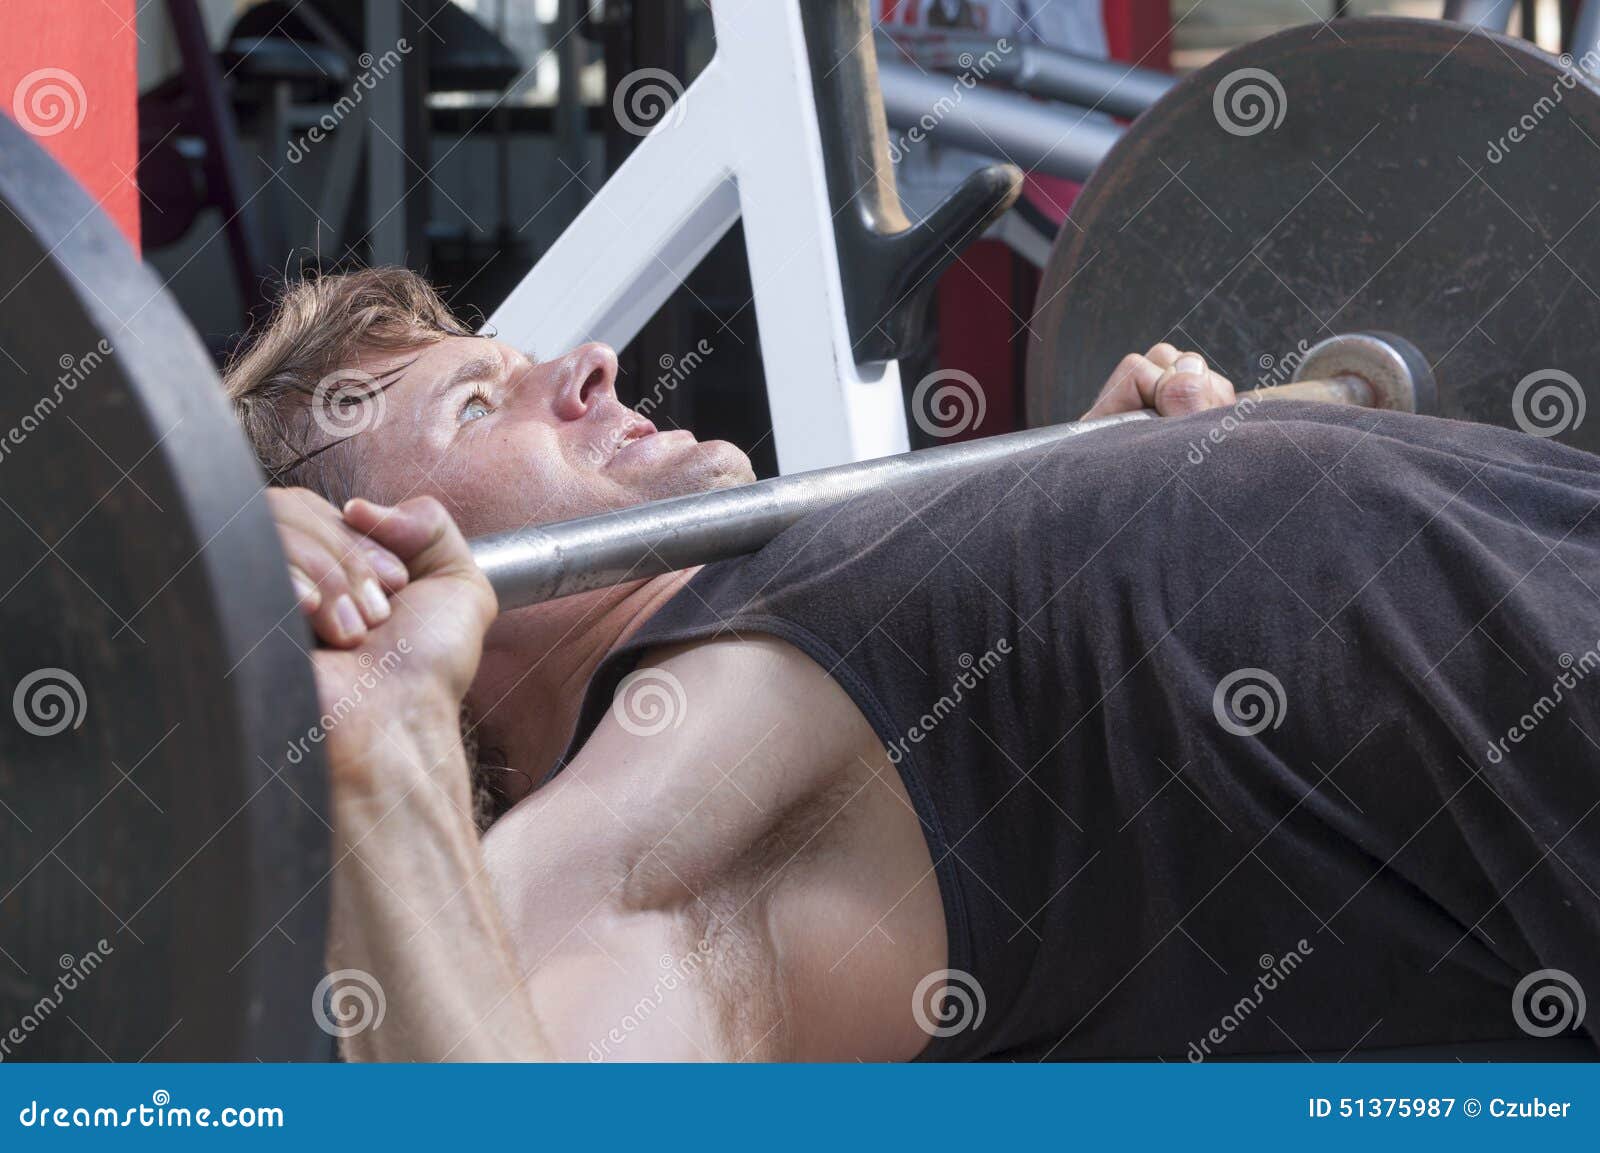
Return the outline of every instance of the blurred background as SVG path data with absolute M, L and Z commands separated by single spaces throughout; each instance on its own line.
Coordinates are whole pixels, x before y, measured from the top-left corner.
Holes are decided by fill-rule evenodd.
M 459 312 L 473 320 L 491 312 L 638 142 L 611 111 L 617 82 L 640 69 L 662 69 L 686 85 L 716 49 L 706 0 L 148 0 L 137 7 L 138 223 L 146 256 L 221 360 L 283 279 L 305 268 L 404 263 L 429 275 Z M 946 36 L 1003 36 L 1182 74 L 1239 44 L 1292 25 L 1379 13 L 1439 18 L 1441 3 L 1399 0 L 875 0 L 879 57 L 919 63 Z M 752 448 L 761 472 L 773 472 L 755 321 L 740 232 L 737 225 L 623 355 L 622 399 L 648 393 L 657 360 L 709 338 L 719 354 L 650 415 Z M 980 241 L 946 273 L 931 301 L 921 346 L 901 362 L 906 380 L 938 367 L 962 369 L 987 382 L 994 432 L 1020 423 L 1021 367 L 1042 249 L 1071 206 L 1075 183 L 1037 172 L 1028 185 L 1036 247 L 995 238 Z M 901 188 L 913 215 L 985 158 L 928 144 L 899 161 Z M 1559 0 L 1502 0 L 1508 30 L 1559 51 L 1564 23 Z

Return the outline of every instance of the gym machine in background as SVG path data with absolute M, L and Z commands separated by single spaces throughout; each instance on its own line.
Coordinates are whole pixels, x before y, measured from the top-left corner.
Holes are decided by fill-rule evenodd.
M 1113 117 L 1136 117 L 1177 83 L 1164 74 L 1029 45 L 953 39 L 942 70 L 928 71 L 878 55 L 867 0 L 813 5 L 794 0 L 728 1 L 711 9 L 718 29 L 716 55 L 485 326 L 540 353 L 594 338 L 624 348 L 737 220 L 742 225 L 779 470 L 798 471 L 900 451 L 910 442 L 898 361 L 914 341 L 923 303 L 949 260 L 988 229 L 1011 202 L 1001 192 L 1008 178 L 995 166 L 975 174 L 924 220 L 914 225 L 897 201 L 887 143 L 913 129 L 929 139 L 1000 157 L 1022 168 L 1105 185 L 1097 174 L 1126 131 Z M 1222 370 L 1245 382 L 1254 378 L 1258 358 L 1280 353 L 1269 343 L 1246 350 L 1228 348 L 1193 317 L 1175 317 L 1134 341 L 1144 346 L 1163 336 L 1209 352 Z M 1040 301 L 1053 314 L 1070 309 L 1058 271 L 1077 232 L 1068 228 L 1050 253 L 1051 236 L 1008 232 L 1047 273 Z M 1448 15 L 1477 28 L 1503 29 L 1511 16 L 1508 0 L 1451 6 Z M 1195 127 L 1236 165 L 1250 166 L 1249 136 L 1230 135 L 1214 120 Z M 1420 45 L 1447 36 L 1443 57 L 1469 30 L 1411 24 Z M 1419 100 L 1434 103 L 1446 85 L 1419 75 Z M 927 252 L 931 242 L 943 257 L 912 267 L 894 253 Z M 1030 383 L 1028 405 L 1035 415 L 1053 402 Z M 1192 173 L 1184 172 L 1167 201 L 1177 201 Z M 1309 188 L 1302 171 L 1278 188 Z M 659 78 L 648 99 L 671 101 Z M 1299 314 L 1323 335 L 1324 316 Z M 1097 363 L 1075 374 L 1077 380 L 1096 379 Z M 617 89 L 618 106 L 642 94 Z M 1341 158 L 1322 147 L 1324 168 Z
M 410 261 L 444 284 L 460 304 L 493 306 L 496 330 L 542 348 L 586 338 L 608 340 L 622 352 L 624 400 L 656 393 L 657 419 L 706 427 L 758 449 L 765 469 L 789 471 L 898 450 L 917 432 L 904 415 L 912 381 L 898 381 L 902 356 L 927 371 L 925 319 L 941 270 L 882 267 L 883 239 L 908 230 L 920 212 L 901 207 L 875 144 L 830 167 L 818 121 L 819 100 L 881 102 L 892 154 L 910 138 L 994 156 L 1032 173 L 1087 180 L 1132 120 L 1175 83 L 1163 73 L 1028 44 L 953 33 L 922 69 L 870 40 L 811 44 L 824 17 L 870 28 L 875 10 L 864 0 L 734 0 L 691 14 L 681 1 L 647 5 L 563 0 L 548 54 L 560 61 L 561 101 L 549 123 L 565 175 L 550 215 L 563 217 L 594 191 L 584 221 L 513 291 L 533 252 L 525 227 L 511 227 L 506 91 L 488 113 L 446 117 L 454 132 L 494 134 L 498 227 L 479 240 L 464 226 L 446 244 L 428 228 L 426 163 L 401 170 L 385 133 L 414 157 L 431 155 L 419 132 L 442 115 L 424 99 L 429 89 L 504 85 L 518 65 L 489 27 L 506 6 L 483 7 L 484 27 L 445 0 L 428 0 L 429 28 L 373 101 L 384 133 L 366 127 L 366 101 L 320 155 L 327 175 L 300 194 L 330 259 L 353 240 L 356 260 Z M 223 57 L 232 86 L 257 94 L 251 118 L 263 140 L 277 140 L 353 77 L 357 50 L 417 29 L 414 22 L 378 28 L 353 16 L 386 4 L 340 7 L 337 28 L 307 6 L 269 2 L 243 14 Z M 286 212 L 298 212 L 286 173 L 252 198 L 239 188 L 221 201 L 242 295 L 252 299 L 268 281 Z M 947 260 L 981 234 L 1003 240 L 1038 269 L 1046 267 L 1062 215 L 1024 196 L 998 222 L 962 229 L 957 214 L 931 222 L 954 238 Z M 150 233 L 157 240 L 191 215 L 173 210 L 171 189 L 193 183 L 173 151 L 174 137 L 146 155 Z M 589 119 L 578 95 L 577 75 L 592 42 L 603 42 L 613 99 Z M 1031 337 L 1032 269 L 1021 268 L 1001 291 L 1014 315 L 1014 380 Z M 1498 31 L 1510 20 L 1510 0 L 1451 1 L 1446 18 Z M 608 157 L 627 156 L 609 182 L 584 161 L 582 141 L 604 124 Z M 872 183 L 890 188 L 844 211 L 858 156 L 874 156 Z M 718 351 L 712 363 L 679 389 L 680 364 L 704 336 Z M 832 51 L 863 79 L 847 90 L 832 72 Z M 175 24 L 195 31 L 192 0 L 172 1 Z M 672 99 L 708 51 L 712 58 L 683 101 Z M 716 291 L 692 271 L 714 253 Z M 227 134 L 213 132 L 203 154 L 222 156 Z M 191 65 L 204 55 L 204 36 L 189 35 Z M 285 97 L 298 84 L 311 102 L 302 110 Z M 892 300 L 846 302 L 889 286 Z M 471 69 L 450 65 L 462 52 L 478 63 Z M 696 393 L 716 387 L 715 403 L 698 403 Z M 862 268 L 880 282 L 861 294 Z M 643 141 L 651 115 L 672 106 Z M 344 231 L 347 218 L 373 222 Z M 227 180 L 204 182 L 227 194 Z M 458 149 L 432 148 L 436 160 Z
M 921 223 L 909 222 L 897 199 L 877 91 L 876 62 L 868 3 L 803 4 L 798 0 L 733 0 L 713 6 L 717 53 L 486 324 L 505 340 L 543 356 L 590 339 L 624 347 L 736 220 L 742 222 L 778 460 L 785 473 L 904 451 L 909 445 L 896 357 L 916 303 L 945 266 L 1014 200 L 1021 173 L 1000 165 L 976 174 Z M 640 74 L 657 92 L 617 90 L 617 106 L 625 112 L 629 100 L 671 99 L 660 76 Z

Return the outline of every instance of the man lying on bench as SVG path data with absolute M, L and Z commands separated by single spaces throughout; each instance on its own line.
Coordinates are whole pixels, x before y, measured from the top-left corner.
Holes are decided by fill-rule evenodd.
M 1290 403 L 1232 410 L 1232 385 L 1166 344 L 1122 363 L 1091 416 L 1146 406 L 1182 419 L 1137 423 L 803 520 L 754 555 L 500 615 L 463 539 L 752 479 L 738 448 L 655 427 L 616 401 L 613 352 L 592 344 L 545 362 L 469 333 L 413 273 L 382 269 L 298 285 L 226 377 L 231 397 L 265 468 L 300 604 L 313 623 L 337 819 L 330 967 L 369 973 L 386 992 L 384 1024 L 344 1041 L 354 1059 L 775 1059 L 1158 1058 L 1304 1054 L 1523 1037 L 1530 1020 L 1512 992 L 1539 971 L 1600 991 L 1600 678 L 1600 475 L 1593 456 L 1517 432 L 1387 412 Z

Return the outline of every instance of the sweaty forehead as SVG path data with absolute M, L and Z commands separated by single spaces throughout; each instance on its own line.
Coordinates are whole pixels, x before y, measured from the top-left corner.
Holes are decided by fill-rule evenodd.
M 414 349 L 397 352 L 385 352 L 374 357 L 364 357 L 360 367 L 364 372 L 380 377 L 394 373 L 392 386 L 397 393 L 420 402 L 462 384 L 492 382 L 506 372 L 508 348 L 495 342 L 475 337 L 449 337 Z

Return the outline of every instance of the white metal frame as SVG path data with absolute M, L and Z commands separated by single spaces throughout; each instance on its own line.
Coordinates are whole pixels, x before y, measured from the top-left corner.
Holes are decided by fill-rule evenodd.
M 547 356 L 588 340 L 626 345 L 733 223 L 742 217 L 779 467 L 789 473 L 902 452 L 909 448 L 898 361 L 858 364 L 853 353 L 842 290 L 818 122 L 798 0 L 717 0 L 712 9 L 717 43 L 715 57 L 487 322 L 501 339 Z

